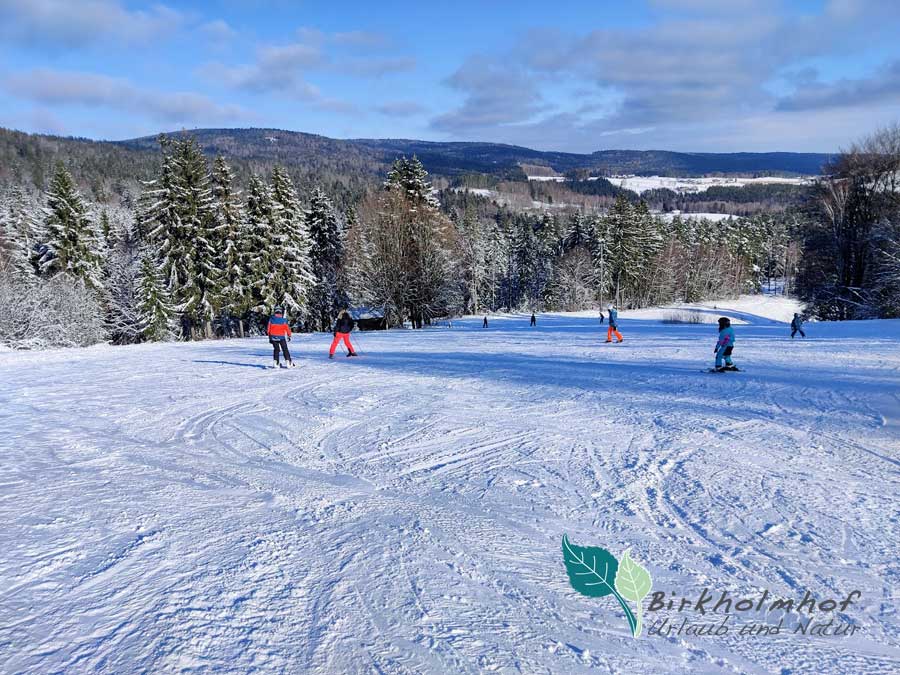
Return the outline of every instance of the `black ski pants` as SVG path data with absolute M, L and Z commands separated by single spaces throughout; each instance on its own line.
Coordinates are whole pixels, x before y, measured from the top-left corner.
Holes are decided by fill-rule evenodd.
M 277 363 L 279 360 L 279 351 L 282 351 L 286 362 L 290 362 L 293 361 L 288 349 L 286 337 L 270 337 L 270 342 L 273 346 L 273 358 Z

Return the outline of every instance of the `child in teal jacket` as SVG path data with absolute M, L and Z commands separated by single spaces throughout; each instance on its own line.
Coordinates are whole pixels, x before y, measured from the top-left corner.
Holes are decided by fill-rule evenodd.
M 731 326 L 729 317 L 722 317 L 718 319 L 719 333 L 719 337 L 714 351 L 716 355 L 715 368 L 716 372 L 723 372 L 727 370 L 736 370 L 731 357 L 735 340 L 735 335 L 734 330 Z

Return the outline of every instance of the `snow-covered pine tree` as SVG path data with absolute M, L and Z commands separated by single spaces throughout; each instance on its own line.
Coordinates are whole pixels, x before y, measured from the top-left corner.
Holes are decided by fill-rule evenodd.
M 413 205 L 426 205 L 435 209 L 439 208 L 439 204 L 433 193 L 432 185 L 428 180 L 428 173 L 415 155 L 411 158 L 403 157 L 396 160 L 388 174 L 384 187 L 388 190 L 399 191 L 407 197 Z
M 107 329 L 113 344 L 128 344 L 142 340 L 142 326 L 138 303 L 138 281 L 140 266 L 140 243 L 133 223 L 130 219 L 114 224 L 110 220 L 107 251 L 104 268 L 104 293 Z
M 552 275 L 551 263 L 553 254 L 544 247 L 544 239 L 539 235 L 531 218 L 526 216 L 519 219 L 519 225 L 515 245 L 517 266 L 520 287 L 524 294 L 523 300 L 532 311 L 540 307 Z
M 240 198 L 240 193 L 235 189 L 232 170 L 223 157 L 219 156 L 214 161 L 212 175 L 212 187 L 217 225 L 216 249 L 219 255 L 218 266 L 220 273 L 219 297 L 217 301 L 222 317 L 223 328 L 226 334 L 231 334 L 233 327 L 241 337 L 244 333 L 243 318 L 250 305 L 251 288 L 253 281 L 249 256 L 249 247 L 246 217 Z
M 592 237 L 590 243 L 590 250 L 593 263 L 596 273 L 594 278 L 601 308 L 605 308 L 607 303 L 614 295 L 611 270 L 611 260 L 609 226 L 608 221 L 604 218 L 594 217 L 592 225 Z
M 579 212 L 574 214 L 569 218 L 566 231 L 564 237 L 564 246 L 565 250 L 570 250 L 576 247 L 588 244 L 590 238 L 589 223 L 582 213 Z
M 211 322 L 217 312 L 216 301 L 220 296 L 221 281 L 217 265 L 218 254 L 215 249 L 217 222 L 207 163 L 198 144 L 192 139 L 177 140 L 161 138 L 164 159 L 160 180 L 149 183 L 142 199 L 143 204 L 140 229 L 147 232 L 149 240 L 159 252 L 162 273 L 176 312 L 181 315 L 185 337 L 198 337 L 197 327 L 202 325 L 207 336 L 211 335 Z
M 466 286 L 465 311 L 472 314 L 478 314 L 485 303 L 482 297 L 482 293 L 487 275 L 487 251 L 489 243 L 484 225 L 470 208 L 465 210 L 456 226 L 459 236 L 461 258 L 460 262 Z
M 272 258 L 273 269 L 272 288 L 274 304 L 282 306 L 292 322 L 305 319 L 307 315 L 310 292 L 315 283 L 310 256 L 310 242 L 303 211 L 291 178 L 283 168 L 276 166 L 273 170 L 271 178 L 271 194 L 276 217 L 275 244 L 276 249 Z
M 644 202 L 636 206 L 631 204 L 624 195 L 620 195 L 604 218 L 602 228 L 606 244 L 605 249 L 609 255 L 610 284 L 619 305 L 642 306 L 650 302 L 649 291 L 652 286 L 652 271 L 655 257 L 661 248 L 662 243 L 657 230 L 657 224 Z
M 45 229 L 44 240 L 41 245 L 39 268 L 41 275 L 48 278 L 64 273 L 81 280 L 94 290 L 102 288 L 100 244 L 86 206 L 69 172 L 63 164 L 59 163 L 50 184 L 44 216 Z
M 249 305 L 257 324 L 265 320 L 278 301 L 276 297 L 274 258 L 280 251 L 278 240 L 279 221 L 269 186 L 258 176 L 252 175 L 249 182 L 245 212 L 247 222 L 245 256 L 245 267 L 249 272 L 245 285 L 249 290 Z
M 347 213 L 343 243 L 344 253 L 342 261 L 340 286 L 344 289 L 352 301 L 361 305 L 380 305 L 380 298 L 387 294 L 377 291 L 376 280 L 372 275 L 377 267 L 375 263 L 376 252 L 375 247 L 368 237 L 372 228 L 371 223 L 363 224 L 356 209 L 351 207 Z
M 141 255 L 136 284 L 136 298 L 137 320 L 141 338 L 146 341 L 162 341 L 172 339 L 176 336 L 175 324 L 175 313 L 163 275 L 158 263 L 159 254 L 149 248 Z
M 34 248 L 38 237 L 36 207 L 21 188 L 17 186 L 11 189 L 0 202 L 0 266 L 4 266 L 22 285 L 31 286 L 37 281 L 35 270 L 36 257 Z
M 315 280 L 310 299 L 310 317 L 312 326 L 316 330 L 327 331 L 337 313 L 346 302 L 346 297 L 340 286 L 341 266 L 343 255 L 343 240 L 341 227 L 331 202 L 321 189 L 317 188 L 311 196 L 309 206 L 305 213 L 306 226 L 311 240 L 311 267 Z

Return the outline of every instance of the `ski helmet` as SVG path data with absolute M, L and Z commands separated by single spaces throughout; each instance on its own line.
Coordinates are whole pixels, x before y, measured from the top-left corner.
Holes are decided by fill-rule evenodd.
M 611 302 L 607 307 L 608 310 L 610 310 L 614 309 L 614 306 Z
M 282 307 L 275 307 L 273 311 L 274 315 L 283 315 L 284 311 Z
M 730 319 L 727 317 L 720 317 L 718 320 L 718 325 L 720 330 L 725 328 L 730 327 Z

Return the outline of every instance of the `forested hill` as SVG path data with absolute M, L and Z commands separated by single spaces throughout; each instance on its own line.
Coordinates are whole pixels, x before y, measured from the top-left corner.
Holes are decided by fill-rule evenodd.
M 543 166 L 559 173 L 580 169 L 609 174 L 682 175 L 702 175 L 718 173 L 777 173 L 811 175 L 820 174 L 830 155 L 814 153 L 684 153 L 659 151 L 604 150 L 589 154 L 538 151 L 524 147 L 494 143 L 458 142 L 435 142 L 401 139 L 360 139 L 338 140 L 312 134 L 270 129 L 202 129 L 189 131 L 209 154 L 221 153 L 234 158 L 272 160 L 288 164 L 316 161 L 358 169 L 363 167 L 380 172 L 399 156 L 416 154 L 430 174 L 450 176 L 473 172 L 509 176 L 520 173 L 519 164 Z M 146 137 L 117 143 L 125 147 L 146 149 L 156 147 L 156 137 Z
M 561 174 L 580 169 L 603 175 L 626 174 L 674 176 L 697 176 L 713 174 L 752 174 L 756 173 L 818 175 L 831 156 L 819 153 L 684 153 L 664 151 L 606 150 L 585 154 L 539 151 L 517 146 L 489 143 L 459 143 L 385 139 L 357 139 L 349 142 L 393 155 L 417 155 L 430 172 L 448 175 L 470 172 L 493 173 L 508 173 L 521 164 L 545 166 Z
M 239 181 L 244 182 L 251 172 L 266 173 L 276 164 L 284 165 L 301 185 L 308 181 L 326 185 L 340 183 L 354 191 L 369 182 L 379 180 L 396 157 L 417 154 L 430 174 L 449 177 L 472 173 L 484 173 L 507 179 L 524 179 L 523 164 L 547 173 L 564 173 L 577 170 L 597 174 L 692 175 L 725 174 L 819 174 L 829 155 L 792 153 L 682 153 L 659 151 L 604 150 L 590 154 L 544 152 L 516 146 L 490 143 L 451 143 L 390 139 L 364 139 L 340 140 L 312 134 L 270 129 L 199 129 L 173 132 L 193 136 L 208 155 L 224 154 L 233 165 Z M 57 159 L 68 164 L 79 183 L 98 193 L 116 184 L 144 180 L 155 174 L 160 156 L 157 136 L 112 142 L 28 134 L 0 128 L 0 184 L 28 184 L 43 189 Z

